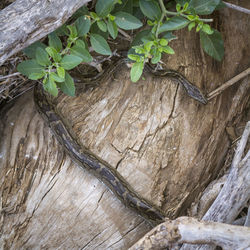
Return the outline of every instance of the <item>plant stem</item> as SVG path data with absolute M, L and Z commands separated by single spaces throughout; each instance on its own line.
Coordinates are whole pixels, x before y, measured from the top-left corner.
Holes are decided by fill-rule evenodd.
M 166 10 L 166 14 L 167 14 L 175 16 L 179 15 L 183 17 L 187 18 L 188 15 L 181 13 L 169 11 Z M 200 21 L 207 22 L 213 22 L 213 19 L 205 19 L 199 18 Z
M 165 16 L 170 15 L 174 16 L 178 16 L 178 15 L 183 17 L 186 18 L 188 17 L 188 15 L 181 13 L 169 11 L 165 8 L 165 6 L 163 2 L 163 0 L 159 0 L 159 2 L 161 9 L 162 12 L 161 17 L 157 25 L 156 34 L 155 32 L 156 38 L 158 38 L 159 32 L 160 27 L 163 20 Z M 213 19 L 205 19 L 199 18 L 200 21 L 205 22 L 213 22 Z
M 161 17 L 157 25 L 156 34 L 156 38 L 158 38 L 159 32 L 160 27 L 163 20 L 167 13 L 167 11 L 163 2 L 163 0 L 159 0 L 159 2 L 162 12 Z

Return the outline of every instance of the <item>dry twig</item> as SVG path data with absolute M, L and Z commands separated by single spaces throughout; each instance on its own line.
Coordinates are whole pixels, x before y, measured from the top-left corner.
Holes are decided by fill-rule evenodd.
M 250 14 L 250 10 L 245 8 L 241 7 L 240 6 L 225 2 L 225 1 L 222 2 L 229 8 L 242 12 L 248 14 Z
M 245 77 L 249 74 L 250 74 L 250 68 L 249 68 L 245 70 L 239 74 L 223 84 L 223 85 L 211 92 L 207 95 L 207 99 L 208 101 L 215 97 L 221 93 L 226 89 L 240 80 Z

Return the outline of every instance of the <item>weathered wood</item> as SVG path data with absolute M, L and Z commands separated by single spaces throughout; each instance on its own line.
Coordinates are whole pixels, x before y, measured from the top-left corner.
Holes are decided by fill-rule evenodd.
M 220 223 L 203 221 L 199 221 L 196 219 L 188 217 L 181 217 L 173 221 L 168 220 L 160 225 L 154 228 L 133 246 L 128 250 L 155 250 L 166 249 L 167 245 L 171 249 L 177 249 L 178 244 L 186 243 L 195 244 L 202 243 L 218 245 L 224 249 L 250 249 L 250 228 L 240 226 L 236 226 Z
M 64 152 L 49 129 L 35 109 L 31 91 L 18 100 L 14 107 L 10 108 L 7 116 L 1 116 L 0 135 L 0 168 L 1 218 L 0 228 L 1 226 L 0 247 L 6 249 L 52 249 L 56 248 L 69 249 L 126 249 L 134 243 L 148 231 L 150 227 L 137 215 L 124 207 L 102 183 L 86 171 L 77 167 Z
M 237 148 L 228 177 L 222 189 L 216 199 L 212 205 L 203 217 L 203 221 L 213 221 L 227 223 L 232 224 L 235 219 L 246 205 L 250 198 L 250 150 L 248 150 L 247 154 L 244 156 L 245 147 L 249 138 L 250 130 L 250 120 L 246 126 L 240 142 Z M 211 250 L 215 249 L 215 246 L 209 246 L 205 245 L 201 246 L 192 246 L 188 244 L 180 248 L 183 250 L 193 250 L 197 249 L 204 250 Z M 244 249 L 244 247 L 240 247 L 240 249 Z M 227 249 L 226 247 L 223 249 Z M 250 242 L 249 245 L 250 248 Z
M 234 121 L 247 105 L 250 87 L 248 77 L 228 89 L 204 106 L 190 99 L 179 86 L 168 79 L 160 79 L 145 75 L 147 79 L 134 84 L 129 81 L 129 69 L 124 68 L 114 75 L 114 80 L 101 83 L 99 87 L 88 91 L 75 98 L 62 96 L 57 101 L 57 108 L 78 136 L 80 142 L 115 167 L 140 194 L 164 209 L 168 216 L 175 217 L 183 214 L 195 198 L 219 172 L 229 143 L 225 130 L 226 126 Z M 47 126 L 35 111 L 31 95 L 25 95 L 1 118 L 0 167 L 2 209 L 1 220 L 2 240 L 7 248 L 49 248 L 126 249 L 139 239 L 149 228 L 137 215 L 127 209 L 100 183 L 91 175 L 77 167 L 64 153 Z M 243 16 L 239 18 L 228 10 L 222 10 L 216 24 L 222 26 L 226 50 L 224 62 L 220 64 L 215 62 L 199 50 L 199 39 L 195 32 L 189 33 L 185 31 L 176 33 L 179 38 L 173 46 L 176 52 L 175 56 L 163 58 L 169 67 L 178 70 L 205 92 L 209 93 L 225 82 L 249 67 L 249 52 L 245 50 L 248 39 L 249 19 Z
M 69 17 L 79 8 L 91 0 L 63 0 L 59 1 L 55 0 L 16 0 L 15 2 L 0 11 L 0 67 L 4 62 L 4 61 L 12 55 L 23 49 L 34 42 L 44 37 L 66 22 Z
M 250 228 L 236 227 L 231 225 L 211 222 L 206 221 L 211 221 L 231 223 L 239 214 L 250 198 L 250 149 L 244 158 L 243 154 L 250 134 L 250 122 L 248 122 L 236 151 L 229 174 L 221 191 L 216 199 L 203 218 L 201 222 L 195 219 L 185 217 L 176 219 L 175 221 L 168 221 L 160 225 L 152 230 L 141 239 L 132 247 L 130 248 L 131 250 L 142 249 L 148 250 L 153 249 L 164 249 L 171 246 L 186 243 L 181 248 L 182 250 L 201 249 L 215 249 L 217 245 L 225 249 L 245 249 L 250 248 Z M 197 243 L 202 244 L 211 244 L 209 245 L 192 245 Z M 207 192 L 205 196 L 210 196 Z

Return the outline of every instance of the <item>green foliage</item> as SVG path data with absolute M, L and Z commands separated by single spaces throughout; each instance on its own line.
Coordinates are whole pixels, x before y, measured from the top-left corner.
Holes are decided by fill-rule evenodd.
M 183 28 L 189 24 L 190 22 L 189 20 L 181 16 L 175 16 L 171 18 L 170 18 L 160 26 L 159 33 L 166 31 L 178 30 Z
M 140 0 L 139 3 L 140 8 L 143 14 L 147 17 L 152 20 L 160 20 L 161 16 L 161 10 L 159 5 L 158 2 L 153 0 L 153 1 Z
M 189 6 L 188 8 L 194 11 L 196 14 L 205 15 L 211 14 L 213 12 L 220 2 L 220 0 L 192 0 L 189 2 Z
M 60 28 L 48 35 L 48 43 L 44 44 L 38 41 L 29 46 L 23 52 L 31 59 L 18 64 L 17 70 L 30 79 L 37 80 L 42 79 L 44 89 L 54 96 L 58 96 L 58 87 L 67 95 L 74 96 L 75 92 L 74 80 L 70 75 L 69 71 L 76 67 L 81 63 L 90 63 L 93 59 L 90 51 L 94 51 L 102 55 L 111 56 L 112 52 L 109 45 L 108 38 L 117 39 L 119 29 L 126 30 L 135 30 L 143 27 L 143 21 L 146 21 L 147 27 L 135 35 L 128 53 L 128 58 L 132 61 L 131 74 L 131 79 L 134 83 L 139 80 L 142 74 L 145 62 L 150 62 L 155 65 L 160 62 L 163 53 L 170 54 L 175 54 L 169 43 L 177 38 L 172 32 L 181 29 L 186 28 L 190 31 L 194 30 L 200 33 L 200 40 L 202 47 L 206 53 L 215 59 L 221 61 L 224 55 L 223 41 L 220 33 L 210 27 L 209 23 L 213 19 L 203 19 L 199 15 L 208 15 L 217 9 L 224 7 L 222 0 L 179 0 L 171 1 L 165 4 L 163 0 L 97 0 L 94 9 L 88 9 L 85 5 L 81 8 L 72 16 L 70 24 L 61 26 Z M 168 8 L 175 6 L 176 11 L 169 11 Z
M 104 55 L 111 55 L 112 53 L 108 44 L 106 41 L 101 35 L 97 34 L 91 34 L 90 37 L 90 42 L 92 47 L 96 52 L 101 54 Z
M 140 28 L 142 26 L 142 22 L 138 19 L 130 14 L 125 12 L 119 12 L 115 14 L 115 22 L 119 28 L 126 30 L 130 30 Z
M 200 34 L 200 39 L 202 47 L 207 54 L 219 61 L 221 61 L 224 55 L 224 48 L 223 41 L 221 35 L 218 31 L 215 30 L 214 29 L 212 34 L 208 34 L 202 31 Z

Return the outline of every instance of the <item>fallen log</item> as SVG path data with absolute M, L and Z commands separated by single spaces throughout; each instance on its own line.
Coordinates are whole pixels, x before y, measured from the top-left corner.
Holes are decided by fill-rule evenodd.
M 6 59 L 50 33 L 67 21 L 70 16 L 78 9 L 91 0 L 64 0 L 60 1 L 54 0 L 16 0 L 15 2 L 0 11 L 0 66 L 4 63 Z

